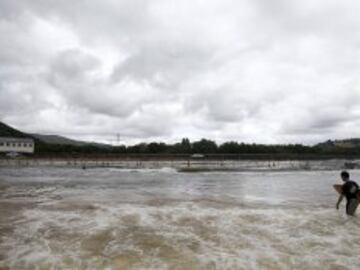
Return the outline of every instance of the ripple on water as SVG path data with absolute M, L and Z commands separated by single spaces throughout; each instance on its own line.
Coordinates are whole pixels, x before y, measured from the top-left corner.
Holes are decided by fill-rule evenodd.
M 325 269 L 342 269 L 360 266 L 355 253 L 360 247 L 359 236 L 347 233 L 358 229 L 357 219 L 349 219 L 336 212 L 324 209 L 309 210 L 299 209 L 246 209 L 234 207 L 221 209 L 205 207 L 203 204 L 194 202 L 180 203 L 176 206 L 129 205 L 83 207 L 84 201 L 73 204 L 73 210 L 63 206 L 59 201 L 59 205 L 39 206 L 24 210 L 22 220 L 6 238 L 7 251 L 2 244 L 2 264 L 14 269 L 23 269 L 37 267 L 69 267 L 81 269 L 91 269 L 105 267 L 112 269 L 287 269 Z
M 100 171 L 100 175 L 106 175 L 106 179 L 102 179 L 97 172 L 88 170 L 84 176 L 81 171 L 67 172 L 63 178 L 54 173 L 52 183 L 47 186 L 45 170 L 32 178 L 40 177 L 40 184 L 22 183 L 6 184 L 4 189 L 0 186 L 0 269 L 108 269 L 112 270 L 127 269 L 131 270 L 150 269 L 194 270 L 211 269 L 331 269 L 360 269 L 358 254 L 360 249 L 359 218 L 347 218 L 342 211 L 328 208 L 334 203 L 333 190 L 323 192 L 324 182 L 319 183 L 313 180 L 320 178 L 330 187 L 328 179 L 331 174 L 321 172 L 261 174 L 254 173 L 240 174 L 178 174 L 171 171 L 146 173 L 115 171 Z M 69 180 L 76 175 L 76 185 Z M 289 178 L 296 184 L 289 187 Z M 248 178 L 252 185 L 245 185 Z

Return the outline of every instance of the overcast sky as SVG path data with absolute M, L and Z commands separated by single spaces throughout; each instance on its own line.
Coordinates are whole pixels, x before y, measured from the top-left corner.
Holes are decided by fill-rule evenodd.
M 175 142 L 186 136 L 194 141 L 203 137 L 215 140 L 219 143 L 231 140 L 264 143 L 300 143 L 311 144 L 330 139 L 360 137 L 360 1 L 356 0 L 178 0 L 26 0 L 0 0 L 0 120 L 26 132 L 63 135 L 71 138 L 114 143 L 119 132 L 121 142 L 129 144 L 145 141 Z

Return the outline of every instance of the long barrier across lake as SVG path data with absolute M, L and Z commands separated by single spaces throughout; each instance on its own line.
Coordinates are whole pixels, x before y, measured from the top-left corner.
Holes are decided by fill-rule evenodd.
M 75 167 L 83 169 L 100 168 L 141 169 L 173 168 L 179 171 L 186 172 L 211 171 L 255 171 L 262 170 L 266 171 L 287 170 L 329 170 L 352 169 L 356 169 L 360 168 L 360 159 L 336 159 L 314 160 L 265 160 L 261 159 L 257 160 L 249 159 L 234 160 L 224 159 L 194 159 L 190 158 L 174 159 L 138 158 L 93 158 L 89 157 L 83 158 L 78 157 L 74 158 L 36 158 L 26 157 L 28 158 L 6 159 L 0 159 L 0 167 L 34 167 L 38 166 L 55 167 Z

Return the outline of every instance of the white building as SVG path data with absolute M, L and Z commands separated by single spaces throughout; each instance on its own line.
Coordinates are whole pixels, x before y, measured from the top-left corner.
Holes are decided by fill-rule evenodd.
M 33 139 L 25 138 L 18 138 L 4 137 L 0 137 L 0 152 L 7 152 L 7 153 L 11 152 L 22 153 L 33 153 L 35 144 Z

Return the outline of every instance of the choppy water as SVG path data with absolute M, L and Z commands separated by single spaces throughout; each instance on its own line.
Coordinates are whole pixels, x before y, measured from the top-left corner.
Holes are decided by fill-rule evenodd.
M 244 172 L 179 173 L 171 169 L 148 170 L 93 169 L 89 170 L 54 168 L 0 168 L 0 269 L 225 269 L 360 269 L 360 217 L 349 218 L 344 213 L 344 202 L 340 211 L 334 210 L 337 197 L 331 185 L 338 182 L 338 171 Z M 354 179 L 360 179 L 360 171 L 350 171 Z

